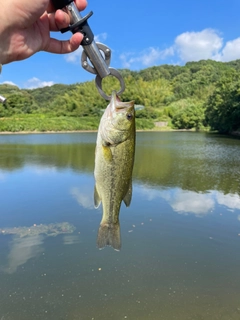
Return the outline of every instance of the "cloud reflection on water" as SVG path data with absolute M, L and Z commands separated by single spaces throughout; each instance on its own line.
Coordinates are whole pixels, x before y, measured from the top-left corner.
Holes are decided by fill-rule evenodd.
M 43 252 L 43 244 L 44 236 L 42 235 L 35 235 L 37 236 L 32 236 L 20 238 L 16 236 L 16 237 L 13 238 L 11 245 L 10 251 L 8 255 L 8 263 L 7 267 L 4 268 L 4 271 L 9 274 L 16 272 L 18 267 L 24 265 L 28 260 L 37 256 Z
M 5 175 L 0 172 L 0 182 L 3 182 L 5 179 Z
M 77 235 L 64 235 L 63 237 L 63 241 L 64 245 L 69 245 L 76 244 L 80 242 L 80 237 Z
M 148 201 L 161 200 L 165 200 L 172 208 L 176 212 L 180 214 L 193 214 L 200 217 L 211 213 L 215 209 L 217 205 L 224 206 L 230 210 L 240 210 L 240 196 L 237 194 L 225 194 L 219 191 L 215 190 L 211 190 L 206 193 L 190 191 L 191 190 L 184 190 L 180 188 L 170 188 L 158 189 L 148 185 L 141 185 L 139 184 L 134 186 L 133 193 L 136 197 L 142 198 Z M 71 188 L 70 192 L 75 199 L 77 200 L 78 204 L 87 209 L 94 209 L 93 198 L 93 193 L 91 185 L 87 184 L 81 188 L 75 187 Z
M 71 234 L 76 230 L 75 226 L 67 222 L 60 223 L 53 223 L 46 225 L 42 224 L 38 225 L 34 224 L 33 226 L 27 227 L 16 227 L 0 229 L 0 235 L 3 236 L 13 235 L 12 239 L 9 244 L 9 253 L 7 257 L 7 261 L 4 266 L 0 268 L 5 273 L 11 274 L 17 271 L 18 267 L 23 265 L 32 258 L 36 257 L 41 254 L 44 250 L 43 244 L 45 239 L 49 237 L 55 237 L 62 234 L 63 236 L 63 245 L 69 245 L 79 243 L 80 239 L 79 235 Z
M 230 194 L 224 195 L 223 193 L 215 192 L 216 193 L 216 197 L 218 204 L 223 205 L 229 208 L 230 209 L 240 209 L 240 197 L 236 194 Z
M 211 213 L 215 209 L 217 205 L 225 206 L 230 210 L 240 210 L 240 198 L 238 194 L 228 194 L 226 195 L 221 192 L 217 191 L 210 191 L 206 193 L 199 193 L 178 188 L 160 189 L 155 189 L 149 186 L 143 185 L 138 185 L 135 192 L 139 194 L 143 197 L 148 201 L 152 201 L 158 199 L 163 199 L 167 201 L 174 211 L 180 214 L 193 214 L 197 216 L 203 216 Z
M 94 208 L 93 195 L 93 190 L 90 185 L 86 185 L 82 187 L 82 189 L 75 187 L 71 188 L 70 192 L 73 197 L 77 200 L 78 204 L 87 209 L 92 209 Z
M 55 166 L 45 165 L 47 166 L 42 165 L 38 164 L 40 165 L 33 165 L 29 167 L 32 172 L 33 173 L 37 175 L 46 175 L 53 174 L 57 173 L 57 168 Z
M 184 214 L 192 213 L 198 216 L 205 215 L 209 213 L 214 207 L 215 203 L 213 198 L 211 194 L 196 193 L 192 191 L 187 191 L 179 189 L 174 189 L 171 193 L 167 192 L 167 191 L 162 194 L 162 197 L 167 200 L 173 209 L 175 211 L 179 213 Z
M 46 236 L 42 235 L 38 235 L 34 236 L 22 237 L 15 236 L 12 241 L 10 245 L 10 251 L 7 258 L 7 266 L 2 268 L 5 273 L 12 274 L 16 272 L 19 267 L 24 265 L 27 261 L 40 255 L 44 250 L 43 244 Z M 70 245 L 80 243 L 80 239 L 79 235 L 63 235 L 63 245 Z

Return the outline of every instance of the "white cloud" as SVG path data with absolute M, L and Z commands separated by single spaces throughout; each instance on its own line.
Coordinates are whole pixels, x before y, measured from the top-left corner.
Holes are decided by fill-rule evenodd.
M 102 33 L 100 34 L 95 36 L 94 39 L 97 43 L 98 42 L 105 41 L 107 38 L 107 33 Z
M 55 83 L 52 81 L 42 81 L 39 79 L 35 77 L 34 77 L 30 79 L 24 84 L 24 88 L 31 89 L 33 89 L 47 86 L 51 86 Z
M 175 40 L 175 49 L 177 53 L 183 62 L 192 61 L 197 61 L 203 59 L 213 59 L 219 52 L 223 45 L 223 40 L 218 34 L 215 30 L 210 29 L 206 29 L 199 32 L 185 32 L 178 36 Z
M 151 47 L 143 51 L 138 55 L 133 52 L 123 53 L 120 57 L 121 60 L 124 68 L 129 68 L 134 64 L 142 65 L 146 67 L 153 65 L 159 61 L 159 60 L 163 60 L 170 56 L 173 56 L 174 52 L 174 51 L 173 47 L 170 47 L 164 50 L 161 50 L 158 48 Z
M 237 39 L 230 41 L 228 41 L 222 51 L 219 55 L 219 60 L 225 62 L 233 60 L 240 59 L 240 38 L 237 38 Z
M 5 81 L 0 84 L 5 84 L 15 86 L 16 86 L 18 85 L 11 81 Z
M 165 60 L 165 63 L 177 64 L 181 63 L 185 63 L 189 61 L 196 61 L 209 59 L 226 62 L 233 60 L 240 59 L 240 37 L 224 43 L 224 39 L 220 35 L 219 31 L 208 28 L 201 31 L 195 32 L 185 32 L 177 36 L 171 46 L 163 50 L 153 47 L 148 48 L 139 53 L 131 52 L 124 53 L 120 55 L 120 59 L 122 62 L 122 67 L 127 68 L 139 68 L 152 66 Z M 171 62 L 167 58 L 171 57 Z
M 81 59 L 81 57 L 83 50 L 81 46 L 77 49 L 77 50 L 69 54 L 65 55 L 65 60 L 70 63 L 75 63 L 79 64 Z
M 83 50 L 82 46 L 80 46 L 77 50 L 69 54 L 65 55 L 65 60 L 70 63 L 79 64 L 80 64 L 82 54 Z M 106 40 L 107 36 L 107 33 L 101 33 L 103 34 L 96 35 L 94 38 L 94 39 L 96 42 L 100 42 Z
M 131 65 L 133 62 L 130 57 L 132 55 L 134 55 L 134 53 L 124 53 L 120 55 L 120 59 L 122 62 L 123 69 L 124 68 L 131 68 Z

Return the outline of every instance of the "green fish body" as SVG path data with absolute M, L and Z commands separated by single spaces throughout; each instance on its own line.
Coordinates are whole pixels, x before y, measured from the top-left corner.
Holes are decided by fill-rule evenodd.
M 129 206 L 131 202 L 132 192 L 132 173 L 134 161 L 135 145 L 135 120 L 134 101 L 128 102 L 121 102 L 114 91 L 110 103 L 106 109 L 101 119 L 98 131 L 95 156 L 95 167 L 94 174 L 96 182 L 94 192 L 94 202 L 96 209 L 102 201 L 103 213 L 99 229 L 97 242 L 98 248 L 103 248 L 107 245 L 112 246 L 115 250 L 120 250 L 121 244 L 120 234 L 119 213 L 122 201 L 124 201 L 125 205 Z

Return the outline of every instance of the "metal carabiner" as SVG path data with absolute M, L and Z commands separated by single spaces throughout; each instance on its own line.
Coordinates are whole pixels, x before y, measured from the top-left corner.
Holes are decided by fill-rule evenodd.
M 118 97 L 120 95 L 124 92 L 125 88 L 125 84 L 123 79 L 121 75 L 117 70 L 113 68 L 109 68 L 110 72 L 110 76 L 111 75 L 118 79 L 120 83 L 120 90 L 116 92 Z M 97 89 L 102 97 L 106 100 L 111 100 L 111 96 L 106 95 L 104 91 L 102 89 L 102 79 L 98 74 L 95 79 L 95 82 Z
M 99 50 L 101 50 L 104 54 L 104 58 L 103 58 L 110 72 L 107 76 L 111 75 L 112 76 L 118 79 L 120 83 L 120 90 L 116 92 L 118 96 L 125 91 L 125 84 L 120 72 L 113 68 L 109 67 L 111 58 L 111 50 L 105 45 L 101 43 L 96 42 L 96 44 Z M 82 67 L 86 70 L 91 73 L 96 74 L 95 83 L 97 89 L 101 96 L 106 100 L 111 100 L 111 96 L 106 95 L 102 88 L 102 79 L 105 77 L 101 77 L 98 73 L 96 69 L 89 64 L 87 58 L 88 58 L 87 53 L 83 51 L 81 59 Z
M 121 75 L 118 71 L 114 69 L 109 67 L 110 63 L 111 55 L 111 50 L 106 46 L 102 44 L 94 42 L 94 35 L 88 24 L 88 18 L 94 13 L 90 12 L 89 14 L 82 18 L 73 0 L 52 0 L 54 6 L 58 9 L 62 9 L 67 12 L 70 17 L 71 22 L 70 26 L 66 28 L 61 30 L 62 33 L 69 31 L 73 33 L 80 32 L 84 35 L 84 37 L 81 44 L 83 48 L 82 58 L 81 56 L 82 67 L 89 72 L 97 75 L 95 81 L 96 86 L 100 94 L 104 99 L 108 100 L 112 97 L 106 95 L 102 89 L 102 79 L 110 75 L 114 76 L 119 80 L 121 87 L 117 94 L 119 95 L 125 90 L 125 86 L 124 81 Z M 92 66 L 88 63 L 88 59 L 91 62 Z M 103 54 L 100 52 L 102 50 Z
M 104 58 L 103 55 L 100 59 L 100 62 L 103 58 L 104 60 L 108 70 L 109 64 L 110 66 L 111 54 L 111 50 L 105 45 L 101 43 L 97 42 L 96 41 L 96 45 L 99 50 L 99 51 L 101 50 L 104 54 Z M 91 61 L 86 51 L 84 49 L 86 48 L 84 48 L 82 53 L 81 60 L 82 67 L 87 71 L 93 74 L 98 74 L 98 72 L 96 68 L 92 66 L 88 63 L 88 57 L 90 61 Z M 109 72 L 107 72 L 107 75 L 109 75 Z M 93 62 L 92 62 L 93 64 L 95 63 Z

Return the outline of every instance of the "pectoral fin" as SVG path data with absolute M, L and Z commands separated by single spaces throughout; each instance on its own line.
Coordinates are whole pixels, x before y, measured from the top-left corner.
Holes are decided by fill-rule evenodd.
M 106 146 L 102 145 L 103 153 L 104 158 L 106 162 L 111 162 L 112 160 L 112 152 L 110 147 L 108 146 Z
M 95 184 L 94 189 L 94 204 L 95 208 L 98 208 L 101 202 L 101 199 L 99 195 Z
M 123 197 L 124 204 L 125 202 L 126 207 L 130 206 L 131 201 L 132 197 L 132 182 L 130 182 L 129 188 L 124 198 Z

